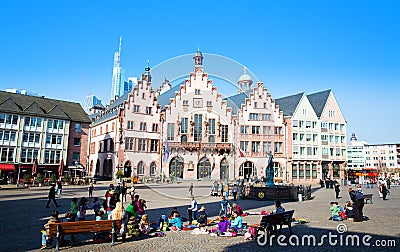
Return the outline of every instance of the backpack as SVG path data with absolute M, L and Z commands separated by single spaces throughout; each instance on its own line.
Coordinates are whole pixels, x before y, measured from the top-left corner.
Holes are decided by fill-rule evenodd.
M 364 196 L 361 192 L 357 191 L 356 193 L 355 191 L 354 197 L 356 201 L 359 201 L 364 200 Z

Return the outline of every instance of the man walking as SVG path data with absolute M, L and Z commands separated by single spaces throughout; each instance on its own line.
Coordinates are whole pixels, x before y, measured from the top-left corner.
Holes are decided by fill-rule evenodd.
M 53 201 L 57 208 L 58 206 L 59 208 L 59 204 L 56 202 L 55 197 L 56 193 L 55 188 L 55 184 L 52 184 L 49 191 L 48 197 L 48 201 L 46 205 L 46 208 L 49 208 L 49 205 L 51 201 L 52 199 Z
M 191 183 L 189 187 L 188 193 L 188 197 L 191 197 L 193 194 L 193 183 Z

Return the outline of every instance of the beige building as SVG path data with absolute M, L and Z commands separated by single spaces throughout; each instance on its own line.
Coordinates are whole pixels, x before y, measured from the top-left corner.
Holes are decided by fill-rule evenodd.
M 254 83 L 246 71 L 239 79 L 237 85 L 238 94 L 224 98 L 203 69 L 203 54 L 199 50 L 194 56 L 194 69 L 180 86 L 171 87 L 167 79 L 157 91 L 153 91 L 149 66 L 131 93 L 123 95 L 97 116 L 91 127 L 90 167 L 93 175 L 111 178 L 118 169 L 123 170 L 126 177 L 135 175 L 142 177 L 174 176 L 181 179 L 217 179 L 230 180 L 242 178 L 252 179 L 265 177 L 265 169 L 271 152 L 274 158 L 275 181 L 304 182 L 314 183 L 319 179 L 329 176 L 339 179 L 345 158 L 346 124 L 331 90 L 309 95 L 301 94 L 274 100 L 262 82 Z

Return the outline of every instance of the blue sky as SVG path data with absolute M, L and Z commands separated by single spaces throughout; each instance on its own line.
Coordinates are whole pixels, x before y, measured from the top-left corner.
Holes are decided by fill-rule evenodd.
M 12 88 L 25 89 L 53 98 L 81 102 L 86 94 L 94 94 L 107 103 L 110 98 L 113 56 L 118 47 L 119 37 L 123 35 L 121 64 L 126 70 L 127 76 L 140 76 L 149 59 L 151 67 L 175 56 L 196 52 L 198 45 L 203 52 L 227 56 L 245 65 L 263 82 L 274 98 L 302 92 L 311 93 L 332 88 L 348 124 L 348 134 L 355 132 L 359 139 L 372 143 L 400 143 L 398 101 L 400 90 L 400 16 L 398 12 L 400 5 L 398 1 L 202 1 L 162 1 L 16 1 L 0 2 L 0 89 Z

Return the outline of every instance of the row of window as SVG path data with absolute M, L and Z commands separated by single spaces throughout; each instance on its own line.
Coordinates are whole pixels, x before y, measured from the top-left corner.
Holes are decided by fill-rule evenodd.
M 321 127 L 322 129 L 326 129 L 338 131 L 338 130 L 343 131 L 344 129 L 345 124 L 344 126 L 344 124 L 334 123 L 321 122 Z
M 203 137 L 203 125 L 202 114 L 195 114 L 194 119 L 192 131 L 194 138 L 193 138 L 195 142 L 201 141 Z M 175 139 L 175 124 L 173 123 L 168 123 L 167 128 L 167 140 L 172 141 L 176 140 Z M 228 125 L 220 125 L 221 142 L 228 142 Z M 209 135 L 214 135 L 216 131 L 215 130 L 215 119 L 209 119 L 207 124 L 205 128 L 208 132 Z M 183 134 L 188 134 L 188 122 L 187 118 L 182 118 L 180 128 L 180 133 Z
M 381 154 L 386 154 L 386 151 L 385 150 L 381 150 L 380 153 Z M 393 150 L 389 150 L 389 154 L 393 154 L 395 152 Z M 378 150 L 377 152 L 376 150 L 371 153 L 373 154 L 378 154 Z M 366 154 L 370 154 L 370 151 L 368 150 L 367 149 Z
M 8 114 L 4 114 L 0 113 L 0 124 L 6 124 L 17 125 L 18 123 L 19 116 L 17 115 Z
M 134 138 L 132 138 L 126 137 L 125 142 L 125 150 L 133 151 L 150 152 L 158 152 L 159 150 L 159 140 L 157 139 Z
M 141 106 L 139 105 L 134 105 L 133 108 L 133 113 L 139 113 L 143 112 L 141 110 Z M 145 109 L 145 114 L 147 115 L 151 115 L 152 113 L 152 107 L 146 106 Z
M 324 141 L 328 141 L 329 138 L 329 142 L 334 143 L 345 143 L 345 136 L 331 135 L 330 134 L 328 139 L 328 135 L 324 134 L 321 135 L 321 140 Z
M 35 148 L 23 148 L 21 149 L 20 162 L 23 163 L 33 163 L 34 159 L 38 159 L 39 149 Z M 58 164 L 60 163 L 61 151 L 57 150 L 45 150 L 44 153 L 44 163 L 51 164 Z M 14 156 L 15 148 L 11 148 L 3 147 L 0 150 L 1 161 L 4 162 L 14 162 Z
M 92 136 L 94 137 L 98 135 L 96 134 L 99 133 L 99 135 L 102 135 L 103 133 L 103 126 L 100 126 L 99 128 L 99 132 L 97 132 L 96 128 L 95 127 L 92 131 Z M 107 123 L 105 126 L 105 133 L 111 132 L 109 130 L 109 126 Z M 113 121 L 111 124 L 111 130 L 113 133 L 115 125 Z
M 271 119 L 271 114 L 261 113 L 250 113 L 249 116 L 249 120 L 252 121 L 270 121 Z M 256 103 L 255 104 L 256 106 Z
M 18 132 L 14 131 L 0 130 L 0 141 L 4 140 L 5 141 L 10 141 L 12 142 L 16 140 L 16 133 Z
M 316 179 L 317 177 L 317 165 L 315 164 L 309 165 L 311 164 L 293 164 L 292 167 L 292 177 L 293 179 L 302 178 L 311 178 Z
M 389 160 L 395 160 L 395 157 L 393 156 L 389 156 Z M 386 157 L 387 156 L 382 156 L 380 159 L 381 160 L 387 160 Z M 373 157 L 373 160 L 379 160 L 379 158 L 380 157 Z M 366 157 L 366 160 L 370 160 L 370 157 Z
M 247 125 L 241 125 L 240 128 L 240 134 L 260 134 L 261 126 L 251 126 L 251 128 Z M 262 126 L 262 134 L 265 135 L 271 135 L 272 126 Z M 277 135 L 281 135 L 283 134 L 283 130 L 282 127 L 274 127 L 274 134 Z M 251 131 L 248 130 L 252 129 L 251 130 Z
M 307 155 L 309 156 L 314 155 L 314 156 L 318 155 L 318 148 L 316 147 L 305 147 L 293 146 L 293 155 Z
M 309 134 L 297 133 L 293 133 L 293 140 L 296 141 L 298 140 L 301 141 L 307 140 L 305 141 L 310 142 L 313 141 L 311 142 L 317 143 L 318 135 L 319 134 Z
M 33 117 L 25 117 L 24 122 L 24 126 L 29 127 L 33 127 L 42 128 L 43 118 Z M 0 124 L 4 124 L 2 123 L 8 124 L 17 125 L 19 117 L 17 115 L 3 114 L 0 113 Z M 47 129 L 63 129 L 65 124 L 63 120 L 57 120 L 49 119 L 47 123 Z M 82 130 L 82 125 L 76 122 L 75 127 L 75 131 L 77 132 L 81 132 Z
M 371 163 L 367 163 L 366 166 L 369 167 L 379 167 L 383 168 L 388 167 L 386 163 L 382 162 L 384 163 L 373 163 L 373 166 L 371 166 Z M 396 164 L 395 163 L 391 163 L 390 162 L 389 167 L 396 167 Z
M 26 143 L 40 143 L 40 139 L 41 135 L 40 133 L 30 132 L 24 132 L 22 141 Z M 62 144 L 63 135 L 55 134 L 47 134 L 46 137 L 46 144 Z M 16 131 L 0 131 L 0 141 L 4 140 L 5 141 L 12 141 L 12 142 L 16 140 Z M 74 138 L 74 146 L 80 146 L 81 142 L 81 138 Z
M 48 119 L 47 125 L 47 129 L 63 129 L 64 127 L 64 121 L 60 120 L 54 120 L 50 119 L 49 121 Z
M 345 156 L 346 152 L 346 149 L 335 148 L 331 148 L 323 147 L 322 150 L 322 155 L 337 156 Z
M 42 126 L 43 119 L 42 118 L 30 117 L 25 117 L 24 124 L 24 126 L 29 127 L 34 127 L 41 128 Z
M 307 128 L 311 129 L 310 128 L 314 129 L 317 128 L 317 122 L 315 121 L 307 121 L 297 120 L 293 120 L 292 123 L 292 127 L 297 128 L 295 127 L 302 128 Z
M 274 148 L 272 151 L 272 142 L 271 142 L 251 141 L 251 149 L 252 153 L 257 153 L 261 152 L 261 143 L 262 145 L 262 153 L 269 153 L 273 151 L 273 152 L 278 153 L 282 153 L 282 142 L 275 142 L 274 144 Z M 249 141 L 240 141 L 240 150 L 246 152 L 250 151 L 249 150 Z

